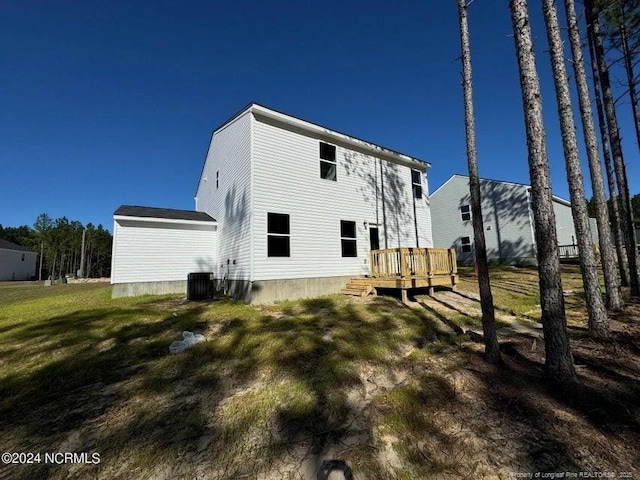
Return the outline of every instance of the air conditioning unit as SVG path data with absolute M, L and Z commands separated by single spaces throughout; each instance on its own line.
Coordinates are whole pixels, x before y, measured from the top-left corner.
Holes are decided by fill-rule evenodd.
M 212 299 L 214 295 L 214 275 L 210 272 L 197 272 L 188 274 L 187 289 L 187 300 L 199 300 Z

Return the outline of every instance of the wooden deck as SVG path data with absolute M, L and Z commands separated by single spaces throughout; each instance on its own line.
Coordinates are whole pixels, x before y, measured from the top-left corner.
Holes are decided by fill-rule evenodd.
M 418 248 L 397 248 L 393 249 L 372 250 L 370 254 L 370 277 L 353 279 L 344 291 L 344 293 L 363 296 L 379 288 L 400 289 L 402 294 L 402 299 L 405 303 L 408 298 L 408 290 L 414 288 L 428 288 L 431 295 L 435 286 L 449 286 L 455 291 L 458 280 L 456 254 L 455 249 Z
M 558 248 L 559 258 L 561 262 L 579 262 L 579 253 L 577 244 L 569 244 L 567 245 L 559 245 Z M 600 253 L 598 243 L 594 243 L 594 252 L 596 256 L 596 259 L 599 263 L 600 259 Z

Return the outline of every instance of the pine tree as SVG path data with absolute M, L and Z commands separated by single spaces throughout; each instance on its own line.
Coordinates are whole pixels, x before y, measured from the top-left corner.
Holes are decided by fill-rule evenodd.
M 547 378 L 552 382 L 558 384 L 567 383 L 572 384 L 576 381 L 575 369 L 569 343 L 558 253 L 557 240 L 550 181 L 550 176 L 542 111 L 542 104 L 539 81 L 536 67 L 526 0 L 510 0 L 510 7 L 522 94 L 528 151 L 528 158 L 535 229 L 543 329 L 546 355 L 545 366 Z
M 595 94 L 596 106 L 599 128 L 603 153 L 603 161 L 607 178 L 608 189 L 610 197 L 609 206 L 610 216 L 614 239 L 617 258 L 618 269 L 620 277 L 620 283 L 622 287 L 628 287 L 629 284 L 627 272 L 628 270 L 623 241 L 623 234 L 621 230 L 621 222 L 617 198 L 615 179 L 615 175 L 612 164 L 609 138 L 601 95 L 598 69 L 596 64 L 592 36 L 589 28 L 587 36 L 588 41 L 594 90 Z
M 590 174 L 599 238 L 599 242 L 608 308 L 618 311 L 622 306 L 622 298 L 616 273 L 614 245 L 611 232 L 609 217 L 599 156 L 597 140 L 591 107 L 588 85 L 574 0 L 566 0 L 564 2 L 573 61 L 574 75 L 578 92 L 579 104 Z
M 564 53 L 556 7 L 554 0 L 543 0 L 543 10 L 550 52 L 550 56 L 555 86 L 563 145 L 571 203 L 571 207 L 577 241 L 579 261 L 583 283 L 588 314 L 588 322 L 590 331 L 598 337 L 605 337 L 609 335 L 608 320 L 599 285 L 597 267 L 595 255 L 591 239 L 589 220 L 584 192 L 583 177 L 580 164 L 573 112 L 564 58 Z
M 598 13 L 595 9 L 593 0 L 585 0 L 585 8 L 588 25 L 592 36 L 596 61 L 598 67 L 600 84 L 603 98 L 612 152 L 620 202 L 620 211 L 625 242 L 626 251 L 629 268 L 630 286 L 630 292 L 632 296 L 640 296 L 640 285 L 638 267 L 638 253 L 631 213 L 631 205 L 626 172 L 613 96 L 610 84 L 608 67 L 605 60 L 604 49 L 600 35 L 600 26 L 598 18 Z
M 497 337 L 495 321 L 495 313 L 490 283 L 482 213 L 475 133 L 475 124 L 472 85 L 472 74 L 466 0 L 458 0 L 458 8 L 460 28 L 463 73 L 463 89 L 465 109 L 465 126 L 469 177 L 470 197 L 474 235 L 476 261 L 478 269 L 478 278 L 482 316 L 482 320 L 485 348 L 485 359 L 491 363 L 498 363 L 501 359 Z

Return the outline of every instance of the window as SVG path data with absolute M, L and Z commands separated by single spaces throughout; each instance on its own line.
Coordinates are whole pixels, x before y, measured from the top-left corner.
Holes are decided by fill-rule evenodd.
M 25 254 L 22 254 L 21 261 L 23 261 L 24 263 L 25 259 Z
M 288 214 L 268 213 L 267 238 L 267 252 L 269 257 L 290 257 L 290 220 Z
M 356 225 L 355 221 L 341 221 L 341 243 L 342 257 L 357 257 Z
M 422 198 L 422 181 L 421 172 L 418 170 L 413 170 L 412 168 L 411 173 L 412 181 L 412 185 L 414 197 L 418 199 Z
M 472 251 L 470 237 L 461 237 L 461 244 L 462 252 L 465 253 L 469 253 Z
M 219 187 L 219 170 L 217 170 L 216 173 L 216 189 L 220 188 Z
M 320 142 L 320 174 L 321 178 L 330 180 L 337 181 L 336 146 Z
M 467 221 L 471 220 L 471 215 L 470 206 L 468 205 L 463 205 L 460 207 L 461 217 L 462 221 Z

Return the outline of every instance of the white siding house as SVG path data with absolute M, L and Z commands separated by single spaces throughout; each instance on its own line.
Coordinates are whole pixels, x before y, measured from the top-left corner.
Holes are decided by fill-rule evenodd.
M 195 196 L 195 210 L 216 219 L 216 250 L 210 252 L 216 260 L 211 270 L 227 292 L 237 298 L 256 303 L 308 297 L 341 291 L 351 277 L 369 274 L 369 253 L 371 249 L 401 247 L 433 247 L 426 171 L 428 163 L 289 115 L 252 103 L 213 132 Z
M 426 175 L 428 164 L 410 157 L 253 103 L 214 132 L 196 194 L 196 209 L 209 214 L 219 221 L 219 269 L 216 273 L 233 296 L 259 303 L 337 292 L 354 276 L 369 274 L 369 252 L 373 247 L 433 247 Z M 415 195 L 414 180 L 420 195 Z
M 496 180 L 481 179 L 480 184 L 484 225 L 488 259 L 495 262 L 515 264 L 532 265 L 536 263 L 536 255 L 533 216 L 530 204 L 530 185 Z M 469 185 L 469 177 L 464 175 L 454 175 L 431 194 L 431 209 L 433 220 L 433 228 L 434 242 L 437 247 L 456 248 L 459 261 L 467 264 L 473 262 L 473 228 L 471 219 Z M 559 245 L 568 245 L 575 244 L 576 240 L 570 202 L 554 195 L 553 204 L 556 221 L 557 240 Z M 597 238 L 595 222 L 591 222 L 593 238 Z
M 149 293 L 159 294 L 185 290 L 187 275 L 193 272 L 211 272 L 215 267 L 217 252 L 216 231 L 217 225 L 214 219 L 203 213 L 188 211 L 132 206 L 122 206 L 114 213 L 114 233 L 111 275 L 114 297 L 137 295 Z
M 38 254 L 26 248 L 5 240 L 0 239 L 0 281 L 12 280 L 21 281 L 35 279 Z

